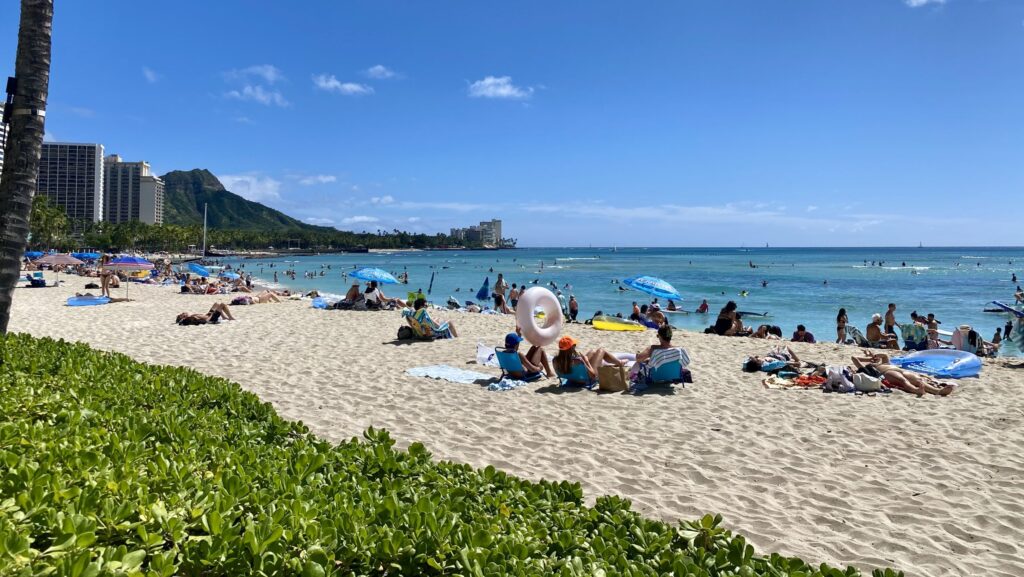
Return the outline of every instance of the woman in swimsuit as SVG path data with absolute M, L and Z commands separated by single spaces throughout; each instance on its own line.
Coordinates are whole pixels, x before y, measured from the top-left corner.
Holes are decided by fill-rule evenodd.
M 953 392 L 955 386 L 937 382 L 932 378 L 891 364 L 889 355 L 881 353 L 874 354 L 864 349 L 865 357 L 853 357 L 852 361 L 858 371 L 875 377 L 884 379 L 890 387 L 898 389 L 921 396 L 927 393 L 939 396 L 947 396 Z
M 845 328 L 848 322 L 848 317 L 845 308 L 840 308 L 838 312 L 836 323 L 837 337 L 836 343 L 844 343 L 846 336 L 846 332 Z
M 577 348 L 578 342 L 570 336 L 564 336 L 558 342 L 559 352 L 554 359 L 553 362 L 556 373 L 563 376 L 572 374 L 575 365 L 581 364 L 585 367 L 591 382 L 596 382 L 598 376 L 596 367 L 600 367 L 604 363 L 616 366 L 623 366 L 623 362 L 603 349 L 599 348 L 584 354 L 578 353 Z M 586 383 L 572 383 L 576 384 L 588 384 Z

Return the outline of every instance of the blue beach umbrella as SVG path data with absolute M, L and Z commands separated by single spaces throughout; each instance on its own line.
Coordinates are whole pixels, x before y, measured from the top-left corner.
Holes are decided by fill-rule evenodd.
M 233 281 L 239 279 L 240 275 L 236 273 L 228 271 L 220 272 L 220 277 L 229 280 Z
M 34 260 L 43 256 L 44 253 L 37 251 L 28 251 L 24 253 L 24 256 L 30 260 Z
M 208 278 L 213 276 L 208 269 L 202 266 L 197 263 L 188 263 L 187 268 L 193 273 L 201 277 Z
M 624 279 L 622 283 L 637 290 L 644 292 L 653 296 L 667 299 L 682 300 L 681 296 L 673 286 L 660 278 L 644 275 Z
M 139 257 L 131 256 L 119 256 L 104 264 L 102 268 L 113 270 L 151 270 L 155 268 L 154 264 L 147 260 Z M 125 282 L 126 295 L 127 297 L 129 282 Z
M 485 280 L 482 287 L 479 290 L 476 295 L 477 300 L 486 300 L 490 297 L 489 282 L 489 277 L 485 277 Z
M 374 281 L 380 284 L 399 284 L 399 282 L 394 276 L 380 268 L 370 267 L 364 267 L 352 272 L 349 276 L 353 278 L 365 281 Z
M 72 257 L 85 261 L 91 261 L 99 259 L 101 256 L 101 254 L 96 252 L 76 252 L 71 254 Z

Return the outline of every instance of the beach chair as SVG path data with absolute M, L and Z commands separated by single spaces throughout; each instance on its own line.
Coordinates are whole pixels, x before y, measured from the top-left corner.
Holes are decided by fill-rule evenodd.
M 26 273 L 26 279 L 30 282 L 29 286 L 35 288 L 43 288 L 47 286 L 44 276 L 43 272 L 39 271 L 32 273 Z
M 681 383 L 686 381 L 683 378 L 683 368 L 690 363 L 690 358 L 683 349 L 677 346 L 673 348 L 667 348 L 662 351 L 655 351 L 650 363 L 654 365 L 656 360 L 657 367 L 651 369 L 647 376 L 647 384 L 662 384 Z
M 501 379 L 505 378 L 530 382 L 538 380 L 544 375 L 540 372 L 529 373 L 524 367 L 517 351 L 511 351 L 504 349 L 495 349 L 495 355 L 497 360 L 502 371 Z M 518 374 L 522 377 L 516 377 L 512 374 Z
M 417 335 L 426 339 L 453 338 L 447 322 L 437 325 L 429 316 L 424 307 L 407 318 L 411 319 L 410 324 Z
M 426 328 L 416 319 L 411 315 L 405 317 L 408 324 L 412 330 L 413 335 L 416 340 L 432 341 L 436 338 L 433 334 L 433 332 L 430 328 Z
M 916 351 L 927 350 L 928 346 L 928 338 L 927 329 L 922 325 L 915 323 L 906 323 L 898 325 L 905 344 L 904 350 L 911 351 Z
M 590 389 L 599 383 L 596 378 L 592 378 L 587 370 L 585 365 L 581 362 L 574 362 L 572 366 L 572 370 L 569 374 L 558 373 L 557 375 L 560 381 L 560 386 L 565 387 L 581 387 Z
M 874 348 L 872 344 L 867 340 L 857 327 L 850 325 L 846 325 L 845 329 L 847 337 L 853 340 L 856 346 L 867 348 Z

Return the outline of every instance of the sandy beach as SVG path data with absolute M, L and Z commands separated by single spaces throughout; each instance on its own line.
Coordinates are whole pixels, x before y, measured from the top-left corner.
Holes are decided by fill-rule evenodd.
M 860 568 L 895 567 L 912 576 L 968 575 L 1024 576 L 1024 453 L 1024 405 L 1018 389 L 1024 375 L 1012 359 L 987 361 L 980 379 L 964 379 L 950 398 L 918 397 L 903 393 L 869 396 L 764 389 L 760 376 L 741 373 L 740 362 L 748 355 L 767 352 L 769 342 L 677 332 L 675 342 L 689 350 L 695 382 L 666 394 L 629 395 L 560 390 L 553 379 L 508 392 L 406 376 L 409 367 L 442 364 L 497 375 L 498 370 L 475 365 L 476 343 L 498 344 L 514 326 L 514 318 L 439 312 L 431 315 L 456 322 L 461 338 L 431 343 L 392 343 L 402 321 L 398 312 L 315 311 L 307 300 L 232 308 L 238 320 L 214 326 L 180 327 L 172 322 L 177 312 L 201 312 L 231 298 L 179 295 L 176 287 L 130 286 L 132 302 L 90 307 L 66 307 L 63 303 L 90 279 L 61 275 L 61 288 L 15 289 L 10 331 L 85 342 L 97 348 L 122 352 L 147 363 L 187 366 L 232 380 L 274 405 L 282 416 L 303 421 L 316 433 L 331 440 L 349 439 L 371 426 L 388 429 L 402 445 L 421 440 L 437 458 L 499 468 L 527 478 L 581 481 L 590 500 L 603 493 L 629 497 L 641 512 L 668 520 L 696 518 L 706 513 L 722 513 L 728 527 L 746 536 L 760 550 Z M 654 333 L 612 333 L 572 324 L 565 331 L 579 340 L 583 349 L 635 352 L 654 341 Z M 857 349 L 835 344 L 793 345 L 803 359 L 832 364 L 846 363 Z

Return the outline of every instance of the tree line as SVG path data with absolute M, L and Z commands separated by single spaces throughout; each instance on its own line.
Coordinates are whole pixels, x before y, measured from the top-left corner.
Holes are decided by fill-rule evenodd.
M 137 221 L 122 223 L 70 221 L 60 207 L 55 206 L 43 195 L 36 195 L 33 199 L 30 223 L 31 233 L 30 248 L 71 250 L 85 247 L 106 250 L 129 250 L 183 252 L 191 245 L 198 247 L 202 244 L 202 227 L 198 225 L 185 226 L 169 224 L 151 225 Z M 463 246 L 462 242 L 440 233 L 432 235 L 398 230 L 362 233 L 324 229 L 318 230 L 298 228 L 275 230 L 223 229 L 207 229 L 207 246 L 228 250 L 258 250 L 294 248 L 313 250 L 370 248 L 381 249 L 416 248 L 422 249 Z

